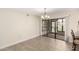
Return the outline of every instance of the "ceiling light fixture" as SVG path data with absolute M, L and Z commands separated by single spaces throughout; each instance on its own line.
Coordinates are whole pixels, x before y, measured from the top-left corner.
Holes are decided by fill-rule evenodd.
M 44 8 L 44 15 L 41 16 L 42 19 L 49 19 L 50 18 L 47 14 L 47 10 L 48 9 Z

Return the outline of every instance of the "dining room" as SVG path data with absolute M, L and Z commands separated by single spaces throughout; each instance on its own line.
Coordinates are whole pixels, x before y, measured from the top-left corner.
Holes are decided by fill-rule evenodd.
M 77 32 L 77 36 L 78 38 L 79 28 L 79 9 L 77 8 L 42 8 L 44 9 L 38 8 L 18 8 L 14 9 L 16 8 L 11 9 L 1 8 L 0 11 L 0 25 L 1 23 L 0 28 L 1 26 L 0 32 L 1 30 L 0 36 L 1 34 L 0 49 L 1 51 L 6 50 L 4 51 L 8 50 L 12 50 L 14 51 L 19 50 L 23 51 L 24 49 L 24 51 L 28 50 L 35 51 L 72 51 L 73 43 L 73 37 L 71 33 L 71 31 L 72 29 L 75 36 Z M 47 24 L 43 30 L 43 22 L 42 21 L 46 22 L 44 24 Z M 50 33 L 54 34 L 51 36 Z M 59 36 L 63 36 L 63 40 L 62 38 L 61 40 L 62 37 Z M 76 43 L 78 41 L 77 39 Z M 45 17 L 47 18 L 44 18 Z M 53 36 L 54 35 L 54 38 Z

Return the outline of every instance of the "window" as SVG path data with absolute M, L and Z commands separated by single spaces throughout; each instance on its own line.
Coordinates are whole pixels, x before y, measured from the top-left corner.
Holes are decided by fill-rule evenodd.
M 54 30 L 55 26 L 55 22 L 52 22 L 52 32 L 55 32 L 55 28 Z
M 62 31 L 63 32 L 64 31 L 65 19 L 58 19 L 57 24 L 57 31 Z

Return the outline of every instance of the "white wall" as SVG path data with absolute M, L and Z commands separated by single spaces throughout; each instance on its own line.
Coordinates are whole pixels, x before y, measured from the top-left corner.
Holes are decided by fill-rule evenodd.
M 40 35 L 40 27 L 39 29 L 40 25 L 40 21 L 39 17 L 35 16 L 26 16 L 26 14 L 25 13 L 21 13 L 13 10 L 11 9 L 12 10 L 8 9 L 0 9 L 0 48 L 3 48 L 13 44 L 15 44 L 22 41 L 27 40 Z
M 53 13 L 51 17 L 53 18 L 66 17 L 65 20 L 66 20 L 65 27 L 66 27 L 65 32 L 65 40 L 66 40 L 70 42 L 72 42 L 71 31 L 72 28 L 74 31 L 75 32 L 79 31 L 77 28 L 78 28 L 79 15 L 79 11 L 75 9 L 67 9 L 69 10 L 60 11 L 62 12 L 57 12 Z

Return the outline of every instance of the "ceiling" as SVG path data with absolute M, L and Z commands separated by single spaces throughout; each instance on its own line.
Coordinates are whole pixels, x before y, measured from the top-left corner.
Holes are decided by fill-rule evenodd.
M 18 12 L 20 12 L 25 13 L 31 15 L 39 16 L 44 15 L 44 8 L 9 8 Z M 71 10 L 69 11 L 74 10 L 78 10 L 79 12 L 79 9 L 77 8 L 46 8 L 47 15 L 51 15 L 50 16 L 54 13 L 62 12 L 67 11 L 68 11 Z
M 44 11 L 44 8 L 13 8 L 13 10 L 14 10 L 28 14 L 40 16 L 43 15 Z M 59 11 L 63 10 L 65 8 L 46 8 L 47 15 L 48 14 L 49 14 Z

